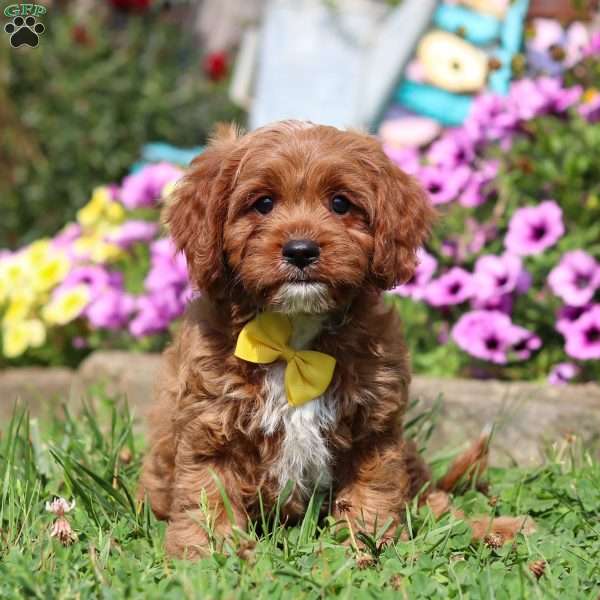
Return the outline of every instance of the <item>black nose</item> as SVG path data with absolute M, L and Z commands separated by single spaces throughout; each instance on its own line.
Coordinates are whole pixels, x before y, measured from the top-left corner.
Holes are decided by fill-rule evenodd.
M 320 252 L 319 246 L 311 240 L 303 239 L 299 240 L 291 240 L 284 244 L 282 249 L 282 253 L 287 262 L 301 269 L 316 261 L 319 258 Z

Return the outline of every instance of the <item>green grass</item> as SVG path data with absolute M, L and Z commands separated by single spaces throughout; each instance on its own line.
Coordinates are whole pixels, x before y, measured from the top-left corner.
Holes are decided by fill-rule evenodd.
M 70 599 L 75 598 L 280 598 L 468 598 L 513 599 L 518 598 L 597 599 L 600 592 L 600 464 L 575 442 L 560 441 L 545 465 L 534 470 L 500 469 L 490 471 L 491 491 L 497 502 L 470 488 L 454 502 L 469 514 L 531 514 L 538 524 L 538 532 L 527 538 L 521 537 L 499 549 L 471 543 L 467 525 L 449 516 L 435 522 L 427 511 L 413 506 L 407 511 L 408 540 L 378 550 L 376 533 L 354 531 L 355 537 L 368 543 L 360 553 L 338 542 L 331 518 L 318 522 L 319 499 L 315 497 L 303 523 L 294 529 L 278 526 L 277 515 L 266 513 L 260 527 L 237 533 L 235 540 L 217 548 L 213 555 L 196 563 L 170 560 L 163 552 L 164 523 L 157 522 L 149 511 L 134 500 L 144 442 L 131 431 L 131 417 L 108 399 L 98 398 L 95 408 L 74 416 L 65 411 L 60 418 L 30 419 L 19 411 L 10 423 L 3 425 L 0 446 L 1 503 L 0 508 L 0 598 Z M 67 548 L 48 534 L 54 517 L 45 510 L 45 502 L 55 495 L 76 499 L 77 506 L 68 516 L 78 540 Z M 431 431 L 426 418 L 412 423 L 411 432 L 423 442 Z M 528 569 L 531 561 L 547 560 L 546 572 L 538 581 Z M 124 461 L 123 449 L 133 457 Z M 434 465 L 441 469 L 444 459 Z

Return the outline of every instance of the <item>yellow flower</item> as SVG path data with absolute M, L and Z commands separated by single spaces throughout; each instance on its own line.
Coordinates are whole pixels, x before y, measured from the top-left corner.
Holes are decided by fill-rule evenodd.
M 167 199 L 172 193 L 174 191 L 177 184 L 177 181 L 172 181 L 170 182 L 166 183 L 161 192 L 161 198 L 163 199 Z
M 112 200 L 108 188 L 104 187 L 100 187 L 95 189 L 89 202 L 77 212 L 77 221 L 85 228 L 94 228 L 103 222 L 116 223 L 121 223 L 125 218 L 125 212 L 121 204 Z
M 29 265 L 23 254 L 19 254 L 0 261 L 0 279 L 8 297 L 24 287 L 29 287 L 30 271 Z
M 102 263 L 112 262 L 118 259 L 123 255 L 123 251 L 116 245 L 102 241 L 94 246 L 91 251 L 90 258 L 93 262 Z
M 3 317 L 3 324 L 9 324 L 19 322 L 24 320 L 29 314 L 34 303 L 34 296 L 29 290 L 21 289 L 11 295 L 10 302 L 6 311 Z
M 26 325 L 29 330 L 29 340 L 30 346 L 35 347 L 39 347 L 45 342 L 46 338 L 46 330 L 44 325 L 42 321 L 38 319 L 32 319 L 25 321 Z
M 63 253 L 56 253 L 55 255 L 47 259 L 38 269 L 33 272 L 32 281 L 34 289 L 41 291 L 46 291 L 52 288 L 56 285 L 64 280 L 71 267 L 71 263 L 67 256 Z
M 23 257 L 32 265 L 38 264 L 43 261 L 51 250 L 50 240 L 44 238 L 36 241 L 30 244 L 23 253 Z
M 101 220 L 104 211 L 107 204 L 111 201 L 108 189 L 104 187 L 100 187 L 95 189 L 89 202 L 77 212 L 77 219 L 82 226 L 87 227 L 91 227 Z
M 90 289 L 87 285 L 81 284 L 73 287 L 63 292 L 43 308 L 42 315 L 46 322 L 50 324 L 63 325 L 73 320 L 79 316 L 86 307 L 90 301 L 91 297 Z
M 112 201 L 107 204 L 105 211 L 106 219 L 112 223 L 118 224 L 122 222 L 125 218 L 125 211 L 122 205 L 114 201 Z
M 73 249 L 77 257 L 90 260 L 97 263 L 104 263 L 116 260 L 123 255 L 123 251 L 117 246 L 113 244 L 105 242 L 102 235 L 95 233 L 94 234 L 83 236 L 74 242 Z
M 37 319 L 32 319 L 9 324 L 3 327 L 3 353 L 8 358 L 14 358 L 22 354 L 26 351 L 28 347 L 39 347 L 44 343 L 46 336 L 46 332 L 43 323 Z

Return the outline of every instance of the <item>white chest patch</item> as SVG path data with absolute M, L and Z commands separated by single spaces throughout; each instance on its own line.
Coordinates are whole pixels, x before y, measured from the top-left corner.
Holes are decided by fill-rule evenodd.
M 285 363 L 279 362 L 269 366 L 265 378 L 264 387 L 266 402 L 261 419 L 261 426 L 266 435 L 272 435 L 279 430 L 283 431 L 283 435 L 279 458 L 273 467 L 273 475 L 279 482 L 282 489 L 290 479 L 296 484 L 296 489 L 307 498 L 318 487 L 326 487 L 331 482 L 331 454 L 326 442 L 326 432 L 336 424 L 336 411 L 334 399 L 329 392 L 299 407 L 289 406 L 285 392 L 284 381 Z M 291 345 L 298 349 L 305 347 L 321 328 L 319 322 L 315 329 L 314 324 L 295 323 Z

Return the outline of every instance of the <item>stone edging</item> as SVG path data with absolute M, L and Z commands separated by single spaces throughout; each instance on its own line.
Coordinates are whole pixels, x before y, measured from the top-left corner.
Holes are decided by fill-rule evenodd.
M 595 384 L 575 385 L 559 387 L 535 383 L 442 379 L 418 376 L 414 378 L 410 395 L 420 400 L 419 406 L 432 407 L 439 396 L 443 395 L 435 433 L 430 442 L 430 451 L 436 451 L 463 444 L 477 436 L 486 425 L 495 423 L 497 427 L 493 443 L 495 464 L 515 460 L 520 463 L 539 462 L 541 441 L 555 442 L 568 434 L 575 434 L 585 440 L 596 440 L 600 438 L 600 386 Z M 58 403 L 66 401 L 75 405 L 81 400 L 89 386 L 95 383 L 104 383 L 108 392 L 126 396 L 132 409 L 142 424 L 152 396 L 153 382 L 160 365 L 160 355 L 112 351 L 92 353 L 76 371 L 63 368 L 19 368 L 0 371 L 0 419 L 3 424 L 9 417 L 16 398 L 26 403 L 33 415 L 42 414 Z

